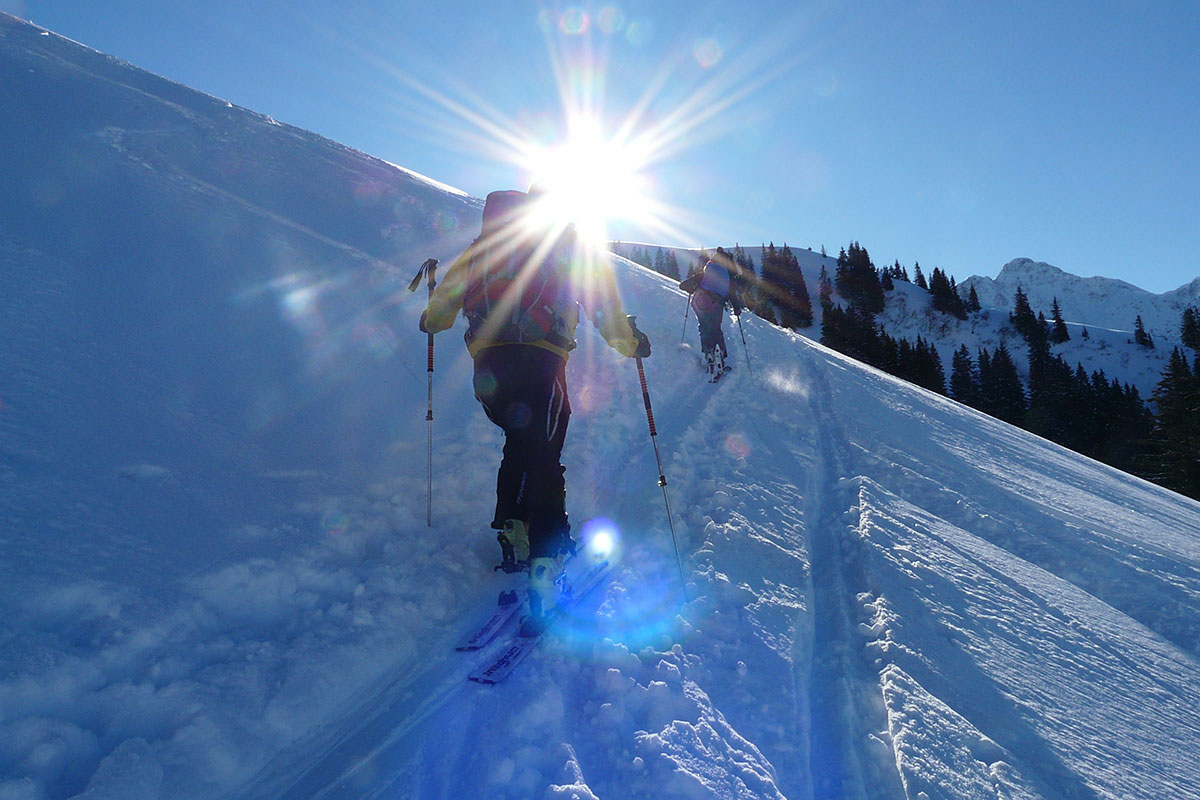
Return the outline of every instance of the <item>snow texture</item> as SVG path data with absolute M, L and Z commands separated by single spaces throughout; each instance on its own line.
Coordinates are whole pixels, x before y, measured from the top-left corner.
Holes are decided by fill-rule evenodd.
M 479 202 L 339 145 L 161 79 L 9 17 L 0 16 L 0 109 L 0 175 L 0 798 L 593 798 L 1114 799 L 1200 796 L 1200 505 L 837 355 L 803 337 L 744 316 L 747 351 L 729 337 L 738 369 L 712 386 L 695 369 L 694 332 L 677 348 L 684 298 L 671 281 L 613 257 L 623 299 L 655 345 L 645 364 L 687 592 L 681 585 L 635 368 L 585 324 L 567 370 L 574 414 L 564 456 L 575 532 L 611 531 L 616 569 L 503 685 L 482 688 L 465 680 L 479 655 L 453 651 L 511 580 L 491 570 L 499 551 L 486 527 L 501 437 L 474 402 L 461 324 L 436 339 L 432 528 L 426 526 L 426 345 L 415 324 L 425 298 L 403 290 L 424 258 L 452 259 L 479 226 Z M 1072 296 L 1059 298 L 1073 321 L 1101 327 Z M 897 288 L 912 301 L 911 321 L 928 320 L 912 287 Z

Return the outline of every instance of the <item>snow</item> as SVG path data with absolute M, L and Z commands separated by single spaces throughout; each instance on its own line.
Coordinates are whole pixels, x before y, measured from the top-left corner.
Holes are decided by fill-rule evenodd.
M 501 437 L 473 400 L 461 323 L 436 341 L 433 527 L 426 527 L 426 338 L 415 327 L 425 296 L 403 291 L 424 257 L 452 258 L 478 224 L 478 203 L 335 144 L 156 78 L 0 16 L 0 75 L 37 75 L 0 83 L 0 103 L 29 113 L 3 116 L 0 206 L 0 675 L 0 798 L 417 797 L 560 798 L 1108 798 L 1200 796 L 1200 504 L 1109 468 L 745 315 L 746 350 L 729 320 L 731 374 L 710 386 L 696 368 L 694 324 L 678 344 L 684 299 L 672 281 L 613 258 L 623 299 L 655 346 L 645 364 L 686 586 L 685 600 L 634 364 L 612 352 L 586 322 L 567 370 L 574 414 L 564 454 L 574 531 L 611 530 L 617 568 L 504 684 L 484 688 L 465 681 L 480 657 L 453 651 L 512 579 L 490 570 L 499 550 L 486 527 Z M 921 320 L 919 289 L 897 287 Z

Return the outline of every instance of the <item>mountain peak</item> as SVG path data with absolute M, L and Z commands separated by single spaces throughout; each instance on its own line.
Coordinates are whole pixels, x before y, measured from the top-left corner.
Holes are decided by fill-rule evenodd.
M 1000 282 L 1005 282 L 1030 278 L 1065 277 L 1074 277 L 1059 268 L 1045 262 L 1039 262 L 1025 257 L 1011 260 L 1003 266 L 996 280 Z

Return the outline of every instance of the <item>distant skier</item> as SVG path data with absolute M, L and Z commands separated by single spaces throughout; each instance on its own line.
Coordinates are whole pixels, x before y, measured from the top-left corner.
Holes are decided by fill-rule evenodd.
M 740 268 L 722 247 L 718 247 L 712 258 L 699 270 L 680 283 L 679 287 L 689 294 L 691 307 L 695 312 L 698 324 L 701 348 L 707 370 L 714 380 L 726 371 L 725 360 L 728 354 L 722 327 L 725 305 L 729 304 L 738 318 L 745 307 L 740 288 Z
M 565 506 L 565 480 L 560 458 L 571 410 L 567 394 L 565 368 L 569 352 L 577 345 L 574 339 L 580 304 L 611 347 L 627 357 L 649 357 L 650 341 L 624 312 L 611 271 L 596 253 L 578 244 L 572 228 L 551 222 L 537 205 L 546 199 L 535 187 L 528 192 L 496 191 L 486 197 L 481 234 L 451 266 L 420 319 L 421 331 L 437 333 L 451 327 L 460 309 L 469 323 L 465 339 L 474 363 L 474 392 L 489 419 L 504 430 L 505 442 L 497 479 L 497 504 L 491 526 L 497 530 L 506 571 L 519 571 L 528 565 L 530 614 L 522 628 L 522 635 L 536 635 L 545 625 L 558 602 L 558 582 L 566 556 L 575 550 Z

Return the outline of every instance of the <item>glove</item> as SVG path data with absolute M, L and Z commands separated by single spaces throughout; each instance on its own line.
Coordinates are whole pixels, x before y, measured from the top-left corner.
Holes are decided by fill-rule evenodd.
M 634 316 L 628 316 L 627 318 L 632 332 L 637 344 L 632 356 L 636 358 L 645 358 L 650 356 L 651 352 L 651 345 L 648 336 L 637 328 Z

